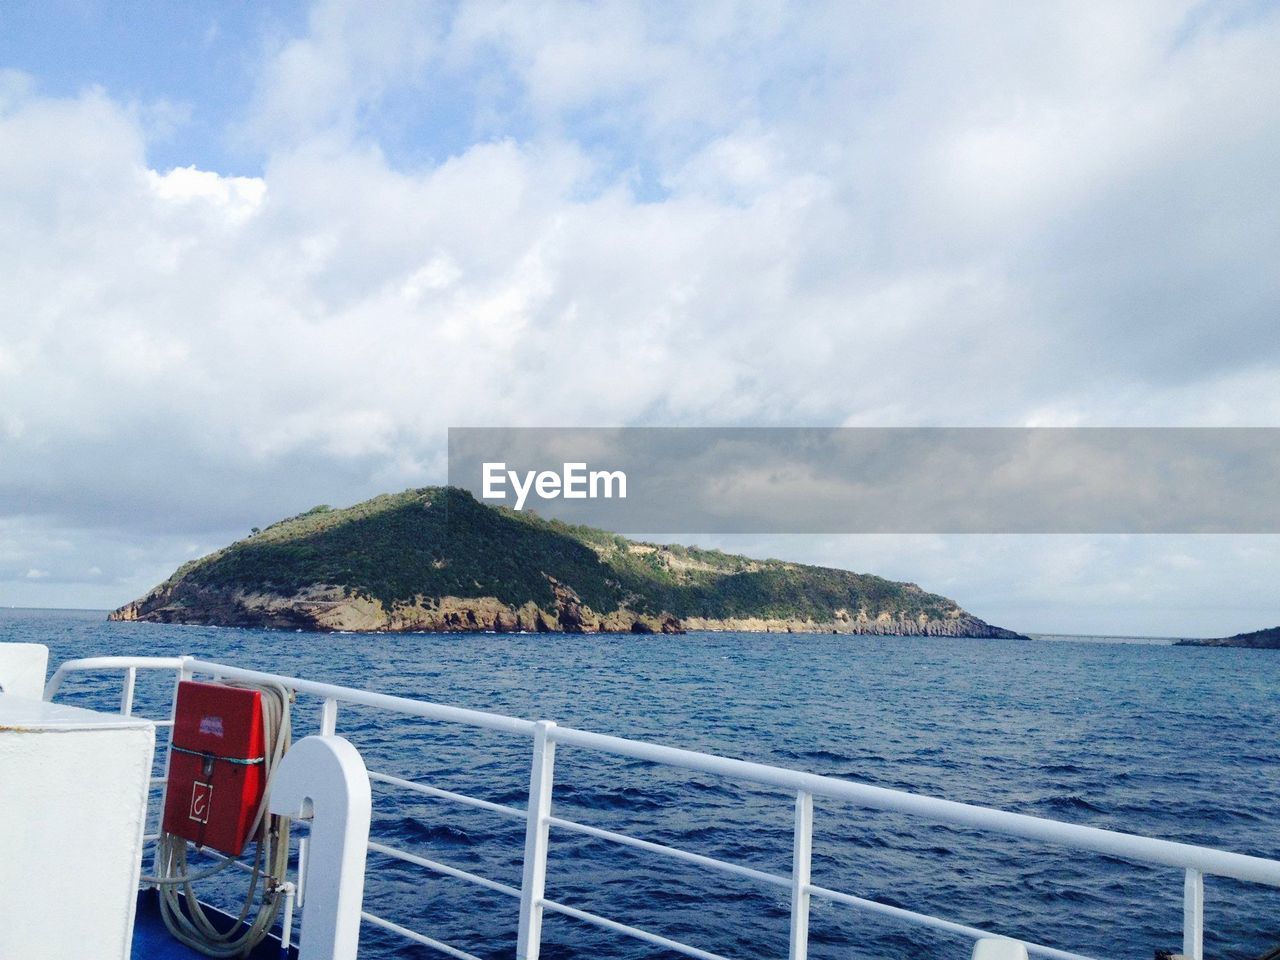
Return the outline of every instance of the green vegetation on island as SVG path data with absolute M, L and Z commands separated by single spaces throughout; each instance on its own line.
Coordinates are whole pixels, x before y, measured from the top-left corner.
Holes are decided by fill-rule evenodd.
M 275 524 L 206 557 L 185 564 L 148 595 L 113 612 L 113 619 L 331 630 L 481 630 L 679 632 L 689 628 L 996 637 L 1019 636 L 971 616 L 947 598 L 875 576 L 688 547 L 639 543 L 608 532 L 482 504 L 457 488 L 426 488 L 381 496 L 342 510 L 321 506 Z

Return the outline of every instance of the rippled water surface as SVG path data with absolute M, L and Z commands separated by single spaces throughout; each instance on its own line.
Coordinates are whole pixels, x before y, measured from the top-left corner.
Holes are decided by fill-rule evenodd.
M 96 613 L 0 610 L 0 639 L 46 642 L 55 661 L 88 655 L 192 653 L 213 660 L 687 747 L 1074 822 L 1280 857 L 1280 700 L 1280 652 L 1183 648 L 1142 644 L 722 634 L 675 636 L 310 635 L 263 631 L 107 623 Z M 814 883 L 1094 956 L 1151 958 L 1156 948 L 1180 948 L 1182 876 L 1176 872 L 819 800 L 815 803 Z M 553 831 L 547 896 L 733 958 L 786 957 L 789 903 L 786 892 L 564 831 Z M 793 799 L 781 792 L 561 747 L 556 766 L 555 814 L 785 875 L 790 869 Z M 528 741 L 344 706 L 338 724 L 375 769 L 506 804 L 523 806 L 528 790 Z M 517 904 L 502 895 L 373 855 L 365 908 L 484 958 L 513 957 Z M 512 885 L 519 885 L 523 824 L 375 784 L 374 838 Z M 968 957 L 969 943 L 832 903 L 814 902 L 810 955 L 817 958 Z M 1249 959 L 1280 943 L 1280 895 L 1260 888 L 1211 878 L 1207 885 L 1207 955 Z M 654 957 L 662 951 L 567 918 L 546 917 L 545 958 Z M 436 955 L 366 924 L 361 955 L 366 960 Z M 64 700 L 111 703 L 105 682 L 82 678 L 67 686 Z M 140 684 L 139 711 L 158 715 L 168 687 L 154 680 Z M 297 707 L 298 736 L 315 730 L 319 703 L 304 697 Z

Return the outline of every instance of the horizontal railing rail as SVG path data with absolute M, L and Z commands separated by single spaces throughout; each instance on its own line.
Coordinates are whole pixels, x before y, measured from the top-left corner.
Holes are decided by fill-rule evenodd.
M 1211 875 L 1280 888 L 1280 860 L 1052 820 L 779 767 L 496 714 L 241 668 L 191 657 L 98 657 L 68 661 L 60 666 L 46 686 L 46 699 L 56 696 L 70 673 L 124 671 L 121 713 L 131 713 L 137 670 L 173 670 L 179 679 L 199 674 L 217 678 L 276 683 L 322 700 L 321 733 L 336 731 L 339 703 L 353 704 L 420 718 L 531 738 L 533 747 L 528 806 L 518 808 L 421 783 L 381 771 L 369 771 L 372 782 L 526 823 L 523 875 L 519 888 L 375 840 L 369 843 L 370 852 L 472 884 L 520 901 L 520 921 L 516 952 L 517 960 L 537 960 L 544 912 L 560 914 L 701 960 L 728 960 L 718 954 L 551 899 L 544 894 L 551 827 L 791 891 L 790 960 L 806 960 L 809 904 L 814 897 L 974 940 L 998 934 L 813 883 L 810 874 L 813 839 L 813 797 L 822 797 L 864 807 L 1183 871 L 1183 954 L 1191 960 L 1203 960 L 1203 878 Z M 555 753 L 559 744 L 783 790 L 796 798 L 791 875 L 782 875 L 551 815 Z M 365 921 L 460 960 L 474 960 L 473 955 L 366 910 Z M 1029 952 L 1054 960 L 1090 960 L 1082 955 L 1022 940 Z
M 1280 886 L 1280 861 L 1133 834 L 1128 834 L 962 803 L 821 775 L 556 726 L 551 734 L 555 742 L 585 747 L 612 754 L 852 802 L 856 805 L 918 816 L 938 822 L 966 826 L 1152 864 L 1199 870 L 1204 873 L 1272 886 Z

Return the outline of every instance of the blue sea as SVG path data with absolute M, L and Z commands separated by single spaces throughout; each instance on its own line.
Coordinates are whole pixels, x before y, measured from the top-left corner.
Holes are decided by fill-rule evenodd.
M 1029 641 L 751 634 L 660 636 L 454 635 L 327 635 L 107 622 L 96 612 L 0 610 L 0 639 L 48 643 L 53 661 L 102 654 L 181 654 L 680 746 L 1041 816 L 1280 858 L 1280 653 L 1063 638 Z M 1150 959 L 1157 949 L 1181 947 L 1181 873 L 820 800 L 815 803 L 815 883 L 1093 956 Z M 793 798 L 785 793 L 561 747 L 556 768 L 555 814 L 777 873 L 790 873 Z M 597 840 L 553 830 L 547 896 L 733 958 L 786 957 L 789 903 L 785 892 Z M 370 768 L 511 805 L 527 801 L 529 741 L 343 706 L 338 729 L 361 749 Z M 365 909 L 488 959 L 514 956 L 516 901 L 383 857 L 371 856 Z M 374 838 L 518 887 L 520 882 L 523 824 L 374 784 Z M 835 904 L 814 901 L 810 955 L 816 958 L 968 958 L 970 943 Z M 1280 944 L 1280 891 L 1211 878 L 1206 881 L 1206 956 L 1251 959 Z M 662 951 L 567 918 L 547 915 L 545 958 L 661 958 Z M 366 960 L 435 956 L 433 952 L 366 925 L 360 955 Z M 118 687 L 82 677 L 64 689 L 63 699 L 84 704 L 118 704 Z M 159 716 L 170 686 L 155 679 L 139 683 L 139 712 Z M 303 698 L 296 710 L 298 736 L 315 729 L 319 703 Z

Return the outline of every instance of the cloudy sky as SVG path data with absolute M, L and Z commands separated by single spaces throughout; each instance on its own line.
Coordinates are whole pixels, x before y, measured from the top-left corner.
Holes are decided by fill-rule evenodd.
M 6 0 L 0 7 L 0 604 L 111 607 L 142 593 L 182 561 L 299 509 L 443 480 L 446 427 L 486 425 L 1280 425 L 1280 8 L 1261 2 L 858 4 L 704 3 L 126 3 Z M 949 594 L 982 617 L 1023 630 L 1216 634 L 1280 623 L 1275 537 L 927 537 L 719 538 L 722 546 L 885 573 Z

